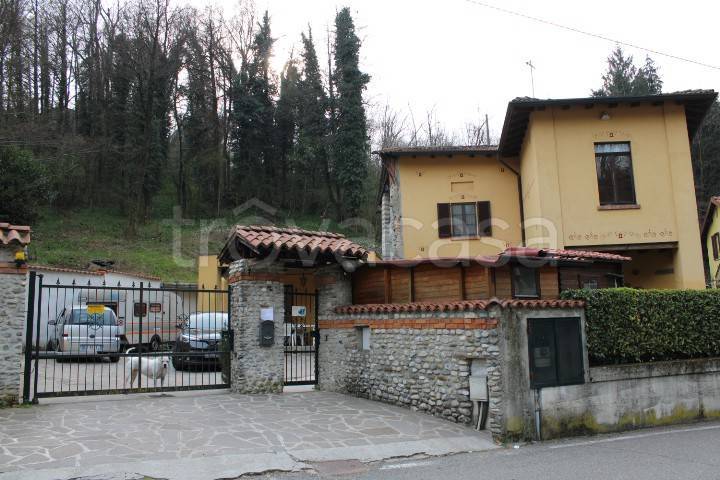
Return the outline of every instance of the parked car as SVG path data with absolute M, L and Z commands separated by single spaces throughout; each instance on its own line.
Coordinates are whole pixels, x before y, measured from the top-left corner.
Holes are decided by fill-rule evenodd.
M 220 312 L 193 313 L 184 324 L 177 326 L 181 329 L 176 340 L 172 360 L 172 364 L 176 370 L 182 370 L 187 366 L 202 366 L 209 365 L 217 367 L 220 363 L 220 347 L 223 331 L 228 331 L 228 314 Z
M 119 358 L 118 354 L 121 350 L 121 337 L 123 332 L 114 311 L 105 305 L 77 305 L 71 307 L 63 308 L 58 318 L 49 322 L 49 326 L 54 327 L 52 350 L 61 353 L 71 354 L 72 358 L 85 355 L 89 356 L 108 355 L 112 362 L 117 362 Z

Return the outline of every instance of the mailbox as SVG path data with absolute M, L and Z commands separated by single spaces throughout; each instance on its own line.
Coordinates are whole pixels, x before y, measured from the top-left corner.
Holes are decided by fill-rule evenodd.
M 265 320 L 260 323 L 260 347 L 270 347 L 274 345 L 274 340 L 275 330 L 274 321 L 270 320 Z

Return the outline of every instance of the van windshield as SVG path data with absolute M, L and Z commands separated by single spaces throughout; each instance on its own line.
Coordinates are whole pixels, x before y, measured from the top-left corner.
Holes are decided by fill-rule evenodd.
M 71 315 L 66 324 L 71 325 L 96 325 L 98 324 L 108 326 L 112 326 L 116 325 L 116 318 L 114 312 L 106 308 L 103 314 L 93 314 L 89 315 L 85 309 L 73 309 Z
M 228 318 L 227 320 L 227 315 L 192 315 L 188 322 L 188 328 L 191 330 L 196 330 L 201 332 L 208 331 L 219 331 L 227 328 Z

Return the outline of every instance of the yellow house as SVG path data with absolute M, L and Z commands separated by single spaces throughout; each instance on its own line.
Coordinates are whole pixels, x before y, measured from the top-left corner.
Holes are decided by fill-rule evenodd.
M 224 270 L 221 266 L 216 255 L 202 255 L 198 257 L 198 288 L 197 309 L 202 312 L 217 311 L 227 311 L 228 307 L 227 296 L 226 294 L 219 295 L 211 291 L 219 289 L 226 290 L 228 289 L 227 279 L 224 275 Z
M 625 285 L 642 288 L 704 288 L 705 282 L 689 145 L 704 116 L 717 95 L 714 91 L 692 91 L 635 97 L 599 97 L 546 100 L 519 98 L 509 102 L 499 146 L 471 147 L 399 147 L 380 150 L 383 165 L 381 185 L 382 256 L 387 259 L 442 257 L 461 257 L 496 254 L 508 246 L 522 246 L 614 252 L 630 256 L 633 260 L 622 267 Z
M 720 206 L 720 197 L 715 196 L 710 198 L 703 224 L 702 232 L 703 244 L 708 262 L 709 285 L 714 288 L 718 288 L 720 284 L 720 214 L 717 207 Z

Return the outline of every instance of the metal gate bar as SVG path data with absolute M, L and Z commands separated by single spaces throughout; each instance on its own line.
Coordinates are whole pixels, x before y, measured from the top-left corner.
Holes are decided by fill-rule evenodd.
M 285 285 L 285 314 L 283 328 L 285 366 L 284 385 L 312 385 L 317 384 L 319 374 L 318 349 L 320 339 L 318 321 L 318 293 L 295 292 L 291 285 Z
M 33 402 L 42 397 L 228 388 L 230 380 L 229 364 L 232 339 L 229 318 L 229 289 L 208 289 L 185 285 L 159 286 L 144 283 L 112 286 L 91 283 L 44 284 L 42 275 L 32 271 L 30 275 L 26 332 L 23 402 Z

